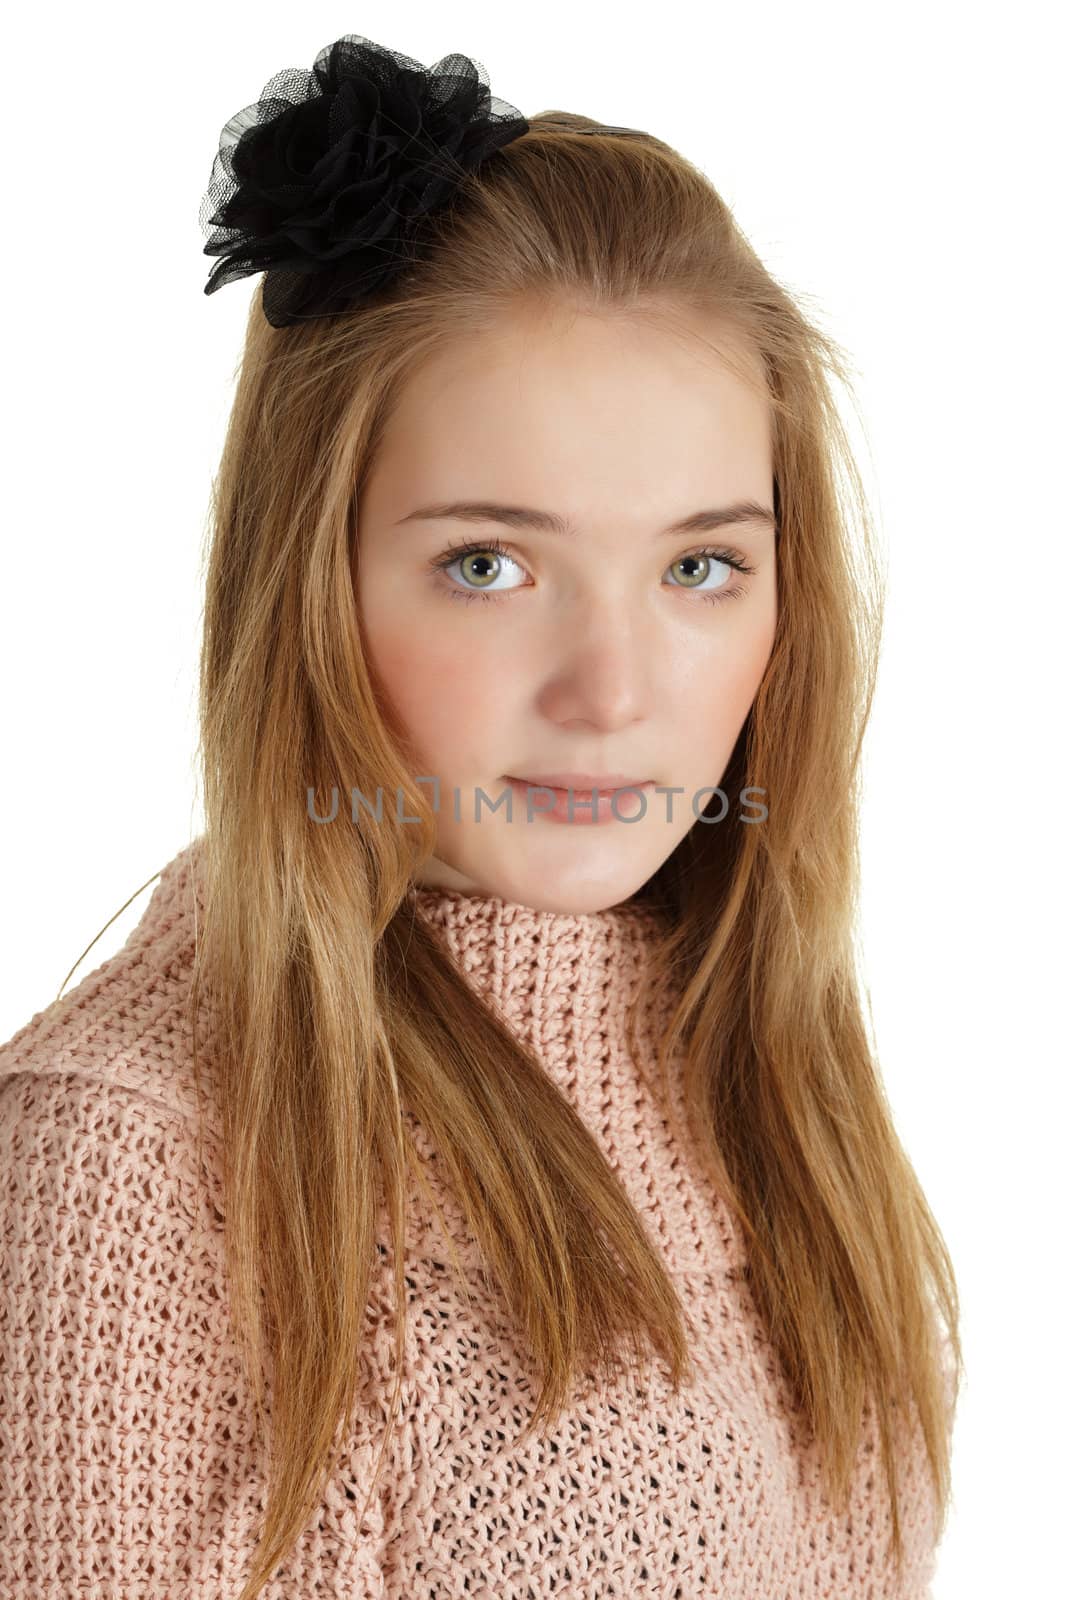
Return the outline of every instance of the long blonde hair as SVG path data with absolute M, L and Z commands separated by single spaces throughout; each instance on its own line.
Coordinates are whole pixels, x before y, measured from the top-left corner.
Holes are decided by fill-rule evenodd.
M 220 1024 L 217 1074 L 232 1318 L 264 1428 L 264 1364 L 271 1362 L 273 1458 L 261 1539 L 241 1600 L 254 1600 L 315 1511 L 359 1398 L 359 1350 L 372 1275 L 380 1191 L 395 1243 L 397 1386 L 404 1352 L 404 1195 L 416 1162 L 401 1116 L 413 1110 L 443 1155 L 466 1217 L 543 1380 L 531 1428 L 553 1422 L 587 1359 L 612 1373 L 622 1344 L 660 1350 L 676 1388 L 692 1372 L 677 1290 L 615 1173 L 549 1079 L 402 908 L 416 871 L 433 851 L 434 811 L 375 702 L 358 628 L 352 574 L 358 495 L 401 387 L 426 356 L 485 329 L 521 301 L 645 319 L 695 309 L 736 331 L 763 362 L 773 416 L 780 619 L 770 661 L 721 786 L 733 797 L 748 782 L 767 790 L 769 814 L 759 826 L 694 827 L 640 894 L 665 912 L 668 931 L 633 1011 L 668 975 L 682 997 L 657 1059 L 681 1061 L 685 1137 L 737 1215 L 747 1247 L 749 1285 L 791 1389 L 819 1445 L 834 1503 L 843 1508 L 867 1402 L 875 1408 L 891 1501 L 893 1552 L 902 1555 L 892 1423 L 898 1407 L 915 1404 L 944 1525 L 960 1357 L 958 1295 L 949 1253 L 893 1126 L 868 1032 L 855 965 L 858 759 L 873 689 L 885 588 L 868 509 L 832 384 L 851 385 L 843 352 L 762 265 L 708 179 L 651 135 L 599 132 L 589 119 L 551 111 L 459 186 L 453 203 L 427 222 L 429 248 L 390 287 L 341 316 L 275 330 L 253 297 L 237 390 L 213 495 L 200 691 L 205 905 L 192 994 L 210 983 Z M 421 824 L 341 828 L 310 824 L 306 798 L 403 791 Z

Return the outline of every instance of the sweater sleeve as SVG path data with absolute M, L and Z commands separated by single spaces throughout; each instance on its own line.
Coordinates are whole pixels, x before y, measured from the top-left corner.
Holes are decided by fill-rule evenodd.
M 254 1525 L 265 1502 L 253 1406 L 230 1336 L 222 1267 L 221 1217 L 209 1188 L 197 1181 L 195 1129 L 150 1095 L 68 1072 L 15 1074 L 0 1086 L 0 1600 L 69 1600 L 76 1595 L 143 1600 L 175 1595 L 237 1600 L 256 1547 Z M 264 1596 L 344 1594 L 354 1600 L 385 1594 L 380 1559 L 385 1534 L 381 1500 L 372 1501 L 357 1539 L 355 1522 L 368 1482 L 361 1474 L 376 1458 L 368 1428 L 301 1541 L 264 1590 Z

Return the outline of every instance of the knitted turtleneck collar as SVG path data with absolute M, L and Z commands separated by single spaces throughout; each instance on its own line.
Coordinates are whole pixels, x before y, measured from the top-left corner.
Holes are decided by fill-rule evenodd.
M 581 1059 L 585 1075 L 617 1051 L 625 1008 L 635 992 L 640 974 L 663 930 L 658 918 L 650 909 L 630 902 L 588 913 L 541 910 L 495 896 L 416 885 L 409 891 L 420 916 L 434 929 L 474 990 L 491 1002 L 522 1040 L 533 1045 L 545 1061 L 563 1069 Z
M 652 911 L 629 900 L 596 912 L 541 911 L 494 894 L 474 894 L 416 885 L 409 892 L 422 918 L 436 929 L 477 991 L 503 1001 L 538 1004 L 564 991 L 582 997 L 632 975 L 662 929 Z

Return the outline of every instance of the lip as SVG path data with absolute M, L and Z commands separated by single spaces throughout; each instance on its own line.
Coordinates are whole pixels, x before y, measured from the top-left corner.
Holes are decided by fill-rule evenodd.
M 653 782 L 650 778 L 638 779 L 619 773 L 611 773 L 598 775 L 574 772 L 552 772 L 533 776 L 505 775 L 508 781 L 559 789 L 572 789 L 586 794 L 594 788 L 603 793 L 626 787 L 638 788 Z
M 527 822 L 541 819 L 547 822 L 574 825 L 602 824 L 625 819 L 638 802 L 636 796 L 652 785 L 651 778 L 635 784 L 623 783 L 618 775 L 610 775 L 614 787 L 589 780 L 588 775 L 573 774 L 565 775 L 552 774 L 552 777 L 582 778 L 582 782 L 552 783 L 507 775 L 505 781 L 527 796 Z M 554 797 L 554 803 L 546 809 L 539 795 L 536 810 L 530 804 L 530 793 L 532 789 L 548 790 Z M 622 791 L 621 810 L 616 812 L 615 793 Z M 595 803 L 591 797 L 594 789 L 598 792 Z

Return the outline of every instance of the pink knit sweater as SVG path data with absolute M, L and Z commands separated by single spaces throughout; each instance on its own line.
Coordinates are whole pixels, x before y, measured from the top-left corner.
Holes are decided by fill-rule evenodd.
M 540 912 L 492 898 L 421 889 L 415 898 L 475 987 L 494 1001 L 575 1106 L 620 1175 L 677 1282 L 690 1324 L 696 1382 L 673 1397 L 664 1367 L 610 1387 L 589 1381 L 551 1438 L 517 1443 L 535 1398 L 515 1332 L 494 1300 L 465 1304 L 440 1229 L 445 1222 L 466 1265 L 478 1261 L 426 1142 L 441 1220 L 413 1186 L 407 1366 L 396 1435 L 361 1531 L 356 1524 L 377 1455 L 392 1373 L 391 1264 L 368 1308 L 368 1371 L 373 1381 L 339 1470 L 294 1552 L 266 1589 L 270 1600 L 534 1600 L 717 1596 L 738 1600 L 912 1600 L 928 1596 L 934 1560 L 932 1489 L 917 1430 L 906 1442 L 902 1508 L 907 1560 L 902 1582 L 888 1565 L 888 1506 L 868 1424 L 847 1516 L 833 1516 L 815 1477 L 810 1440 L 784 1397 L 778 1368 L 743 1281 L 740 1234 L 719 1198 L 684 1158 L 624 1049 L 623 1012 L 656 925 L 633 906 L 587 915 Z M 216 1143 L 205 1138 L 206 1182 L 198 1182 L 194 1091 L 186 1020 L 198 840 L 169 863 L 128 943 L 0 1049 L 0 1600 L 233 1600 L 248 1569 L 266 1479 L 227 1317 Z

